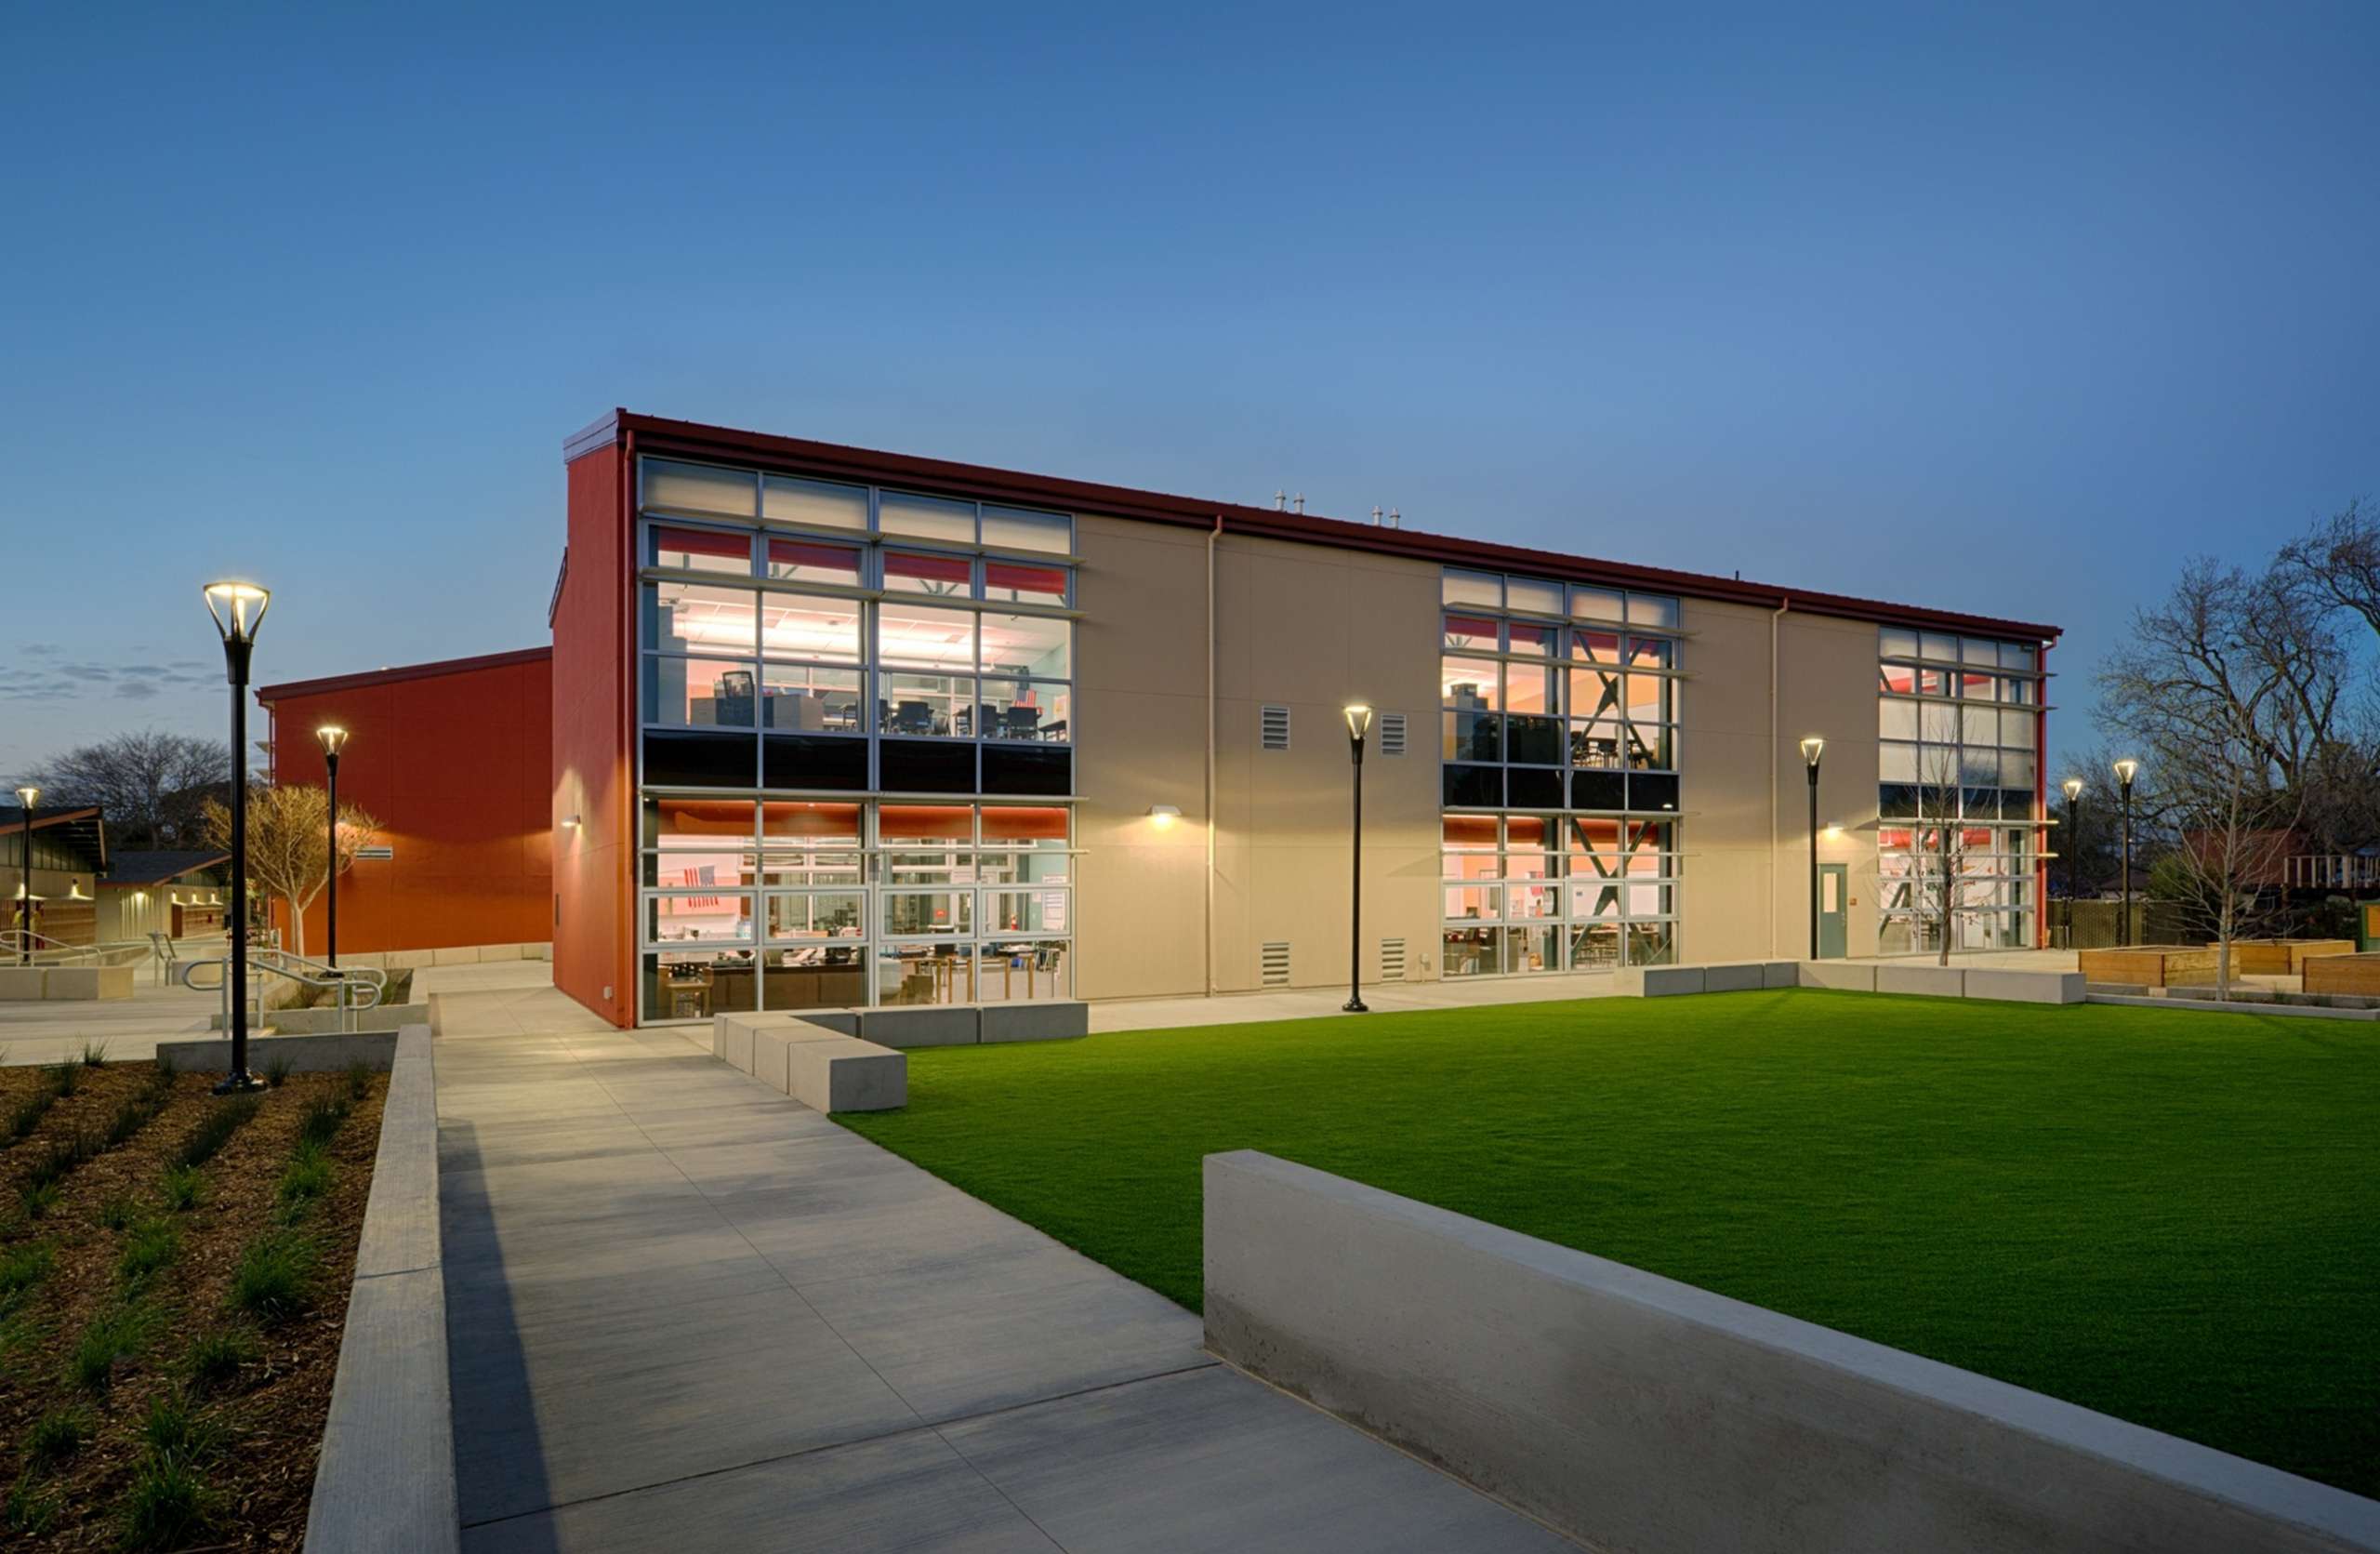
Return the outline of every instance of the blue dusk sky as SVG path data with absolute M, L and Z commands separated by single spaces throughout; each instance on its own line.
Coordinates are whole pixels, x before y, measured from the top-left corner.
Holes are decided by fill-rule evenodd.
M 0 72 L 0 452 L 5 452 L 0 774 L 122 727 L 221 728 L 220 657 L 197 592 L 209 577 L 246 573 L 277 591 L 256 665 L 266 682 L 540 644 L 562 532 L 562 438 L 612 406 L 1250 502 L 1287 487 L 1332 516 L 1398 506 L 1414 527 L 2063 624 L 2060 747 L 2088 744 L 2089 669 L 2189 551 L 2246 559 L 2380 482 L 2380 7 L 2283 4 L 2209 7 L 1349 8 L 704 7 L 15 7 Z

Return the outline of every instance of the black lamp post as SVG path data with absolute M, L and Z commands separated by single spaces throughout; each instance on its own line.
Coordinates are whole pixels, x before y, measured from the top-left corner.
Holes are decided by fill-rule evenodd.
M 1823 737 L 1809 737 L 1799 741 L 1807 774 L 1809 843 L 1809 956 L 1814 961 L 1819 958 L 1820 899 L 1818 849 L 1818 786 L 1824 742 Z
M 1360 921 L 1362 804 L 1361 792 L 1365 744 L 1373 711 L 1366 704 L 1351 704 L 1342 709 L 1349 733 L 1353 775 L 1353 811 L 1350 998 L 1342 1007 L 1345 1012 L 1368 1012 L 1360 995 L 1361 943 Z
M 350 734 L 337 725 L 324 725 L 315 731 L 325 756 L 327 802 L 326 899 L 326 963 L 335 971 L 337 967 L 337 838 L 338 834 L 337 776 L 339 758 Z
M 33 836 L 34 811 L 41 790 L 36 785 L 27 784 L 15 790 L 23 812 L 20 860 L 20 965 L 30 965 L 33 927 L 33 893 L 31 888 L 33 866 Z
M 2067 823 L 2069 838 L 2067 847 L 2068 903 L 2065 916 L 2069 950 L 2079 949 L 2075 941 L 2073 909 L 2078 897 L 2077 873 L 2081 841 L 2079 819 L 2080 797 L 2086 784 L 2080 777 L 2069 777 L 2060 785 L 2069 802 Z
M 223 581 L 207 585 L 204 594 L 223 643 L 231 697 L 231 777 L 230 812 L 231 841 L 228 981 L 232 1047 L 228 1076 L 213 1089 L 218 1096 L 263 1088 L 247 1068 L 247 968 L 245 704 L 254 637 L 269 604 L 269 591 L 248 582 Z
M 2122 911 L 2119 926 L 2119 944 L 2127 947 L 2131 944 L 2132 918 L 2132 802 L 2134 783 L 2140 764 L 2135 759 L 2117 760 L 2112 765 L 2120 782 L 2122 797 Z

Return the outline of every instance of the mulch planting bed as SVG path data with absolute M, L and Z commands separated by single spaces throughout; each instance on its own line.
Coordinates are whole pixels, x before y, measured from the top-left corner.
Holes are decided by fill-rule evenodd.
M 162 1075 L 147 1062 L 0 1069 L 0 1547 L 12 1550 L 298 1548 L 304 1530 L 377 1145 L 386 1074 L 296 1074 L 257 1096 L 253 1110 L 206 1154 L 210 1128 L 247 1111 L 245 1102 L 211 1096 L 214 1074 Z

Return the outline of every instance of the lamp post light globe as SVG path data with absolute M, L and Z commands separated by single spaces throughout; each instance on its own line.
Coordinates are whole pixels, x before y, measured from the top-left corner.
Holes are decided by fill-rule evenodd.
M 246 697 L 254 640 L 271 601 L 270 591 L 249 582 L 230 578 L 206 585 L 202 592 L 222 642 L 231 697 L 230 895 L 227 933 L 229 942 L 226 984 L 229 998 L 228 1023 L 231 1039 L 230 1072 L 214 1089 L 218 1096 L 259 1089 L 263 1084 L 247 1069 L 246 756 Z
M 1809 850 L 1809 958 L 1814 962 L 1820 957 L 1821 880 L 1818 849 L 1818 786 L 1825 739 L 1812 735 L 1800 740 L 1800 749 L 1807 772 Z
M 1368 1012 L 1360 995 L 1361 950 L 1361 893 L 1362 777 L 1365 743 L 1372 719 L 1372 709 L 1365 703 L 1350 703 L 1342 710 L 1349 734 L 1353 780 L 1350 984 L 1350 998 L 1342 1007 L 1345 1012 Z
M 22 812 L 22 833 L 20 842 L 19 899 L 20 965 L 30 965 L 33 931 L 33 897 L 31 888 L 33 866 L 33 834 L 34 812 L 41 791 L 37 785 L 27 783 L 14 790 Z
M 2081 840 L 2079 816 L 2080 797 L 2086 785 L 2081 777 L 2069 777 L 2060 784 L 2069 804 L 2067 821 L 2069 840 L 2064 848 L 2067 857 L 2067 878 L 2068 891 L 2066 914 L 2067 948 L 2075 950 L 2074 911 L 2078 895 L 2078 872 Z
M 337 725 L 323 725 L 315 731 L 324 755 L 326 777 L 326 964 L 335 971 L 337 965 L 337 848 L 339 826 L 337 790 L 338 759 L 349 738 L 349 731 Z
M 2113 762 L 2113 769 L 2120 782 L 2122 807 L 2122 908 L 2119 924 L 2119 943 L 2127 947 L 2131 944 L 2133 883 L 2132 877 L 2132 812 L 2134 785 L 2141 763 L 2126 757 Z

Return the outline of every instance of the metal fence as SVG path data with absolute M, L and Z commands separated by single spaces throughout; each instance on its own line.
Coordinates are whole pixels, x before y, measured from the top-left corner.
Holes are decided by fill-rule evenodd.
M 2125 942 L 2134 945 L 2188 943 L 2182 912 L 2175 904 L 2136 900 L 2131 906 L 2131 932 L 2127 939 L 2119 937 L 2119 924 L 2124 910 L 2121 902 L 2094 900 L 2053 902 L 2052 945 L 2063 949 L 2107 949 Z

